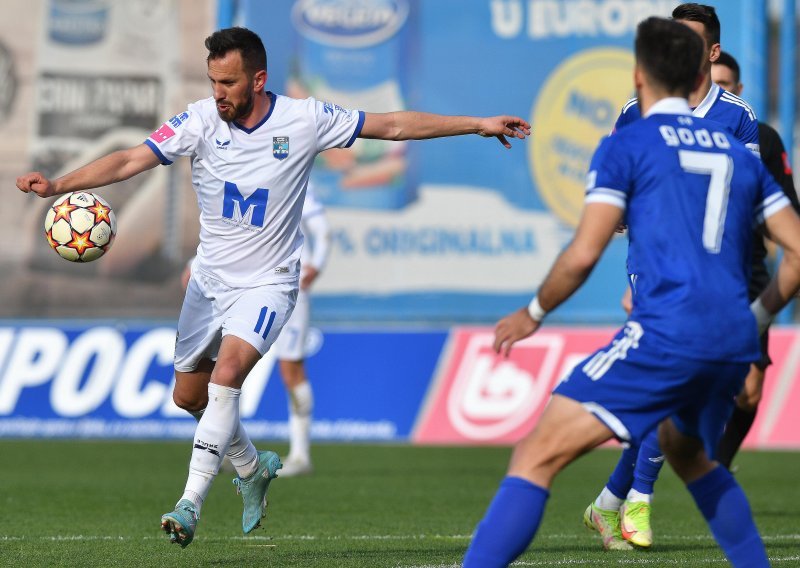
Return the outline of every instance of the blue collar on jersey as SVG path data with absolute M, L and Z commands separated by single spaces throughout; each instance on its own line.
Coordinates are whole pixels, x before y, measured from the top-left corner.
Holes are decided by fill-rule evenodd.
M 667 97 L 660 100 L 653 104 L 644 116 L 644 118 L 648 117 L 653 114 L 691 115 L 692 112 L 686 99 L 678 97 Z
M 274 110 L 276 101 L 276 96 L 272 91 L 267 91 L 267 96 L 270 97 L 270 106 L 269 110 L 263 119 L 257 124 L 251 128 L 247 128 L 241 125 L 234 121 L 232 123 L 235 127 L 244 132 L 248 134 L 252 133 L 264 124 L 270 117 Z

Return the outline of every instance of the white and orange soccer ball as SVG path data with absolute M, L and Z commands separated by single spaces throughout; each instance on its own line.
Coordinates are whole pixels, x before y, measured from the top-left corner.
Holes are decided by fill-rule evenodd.
M 116 219 L 114 213 L 106 201 L 94 193 L 81 191 L 66 194 L 58 198 L 47 212 L 44 225 L 46 238 L 51 247 L 64 259 L 74 262 L 90 262 L 102 256 L 110 247 L 116 233 Z

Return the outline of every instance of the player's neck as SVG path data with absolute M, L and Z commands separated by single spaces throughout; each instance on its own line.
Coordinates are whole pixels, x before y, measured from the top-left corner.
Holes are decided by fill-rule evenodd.
M 690 94 L 689 99 L 689 106 L 693 109 L 700 105 L 707 95 L 711 88 L 712 83 L 710 74 L 705 74 L 703 81 L 697 89 Z
M 249 114 L 236 120 L 237 124 L 246 129 L 251 129 L 258 125 L 270 111 L 271 103 L 271 98 L 266 91 L 262 91 L 255 96 L 254 101 L 253 108 Z

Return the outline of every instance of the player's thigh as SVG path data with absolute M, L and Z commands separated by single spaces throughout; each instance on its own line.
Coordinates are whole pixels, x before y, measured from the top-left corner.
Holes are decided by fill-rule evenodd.
M 543 487 L 549 487 L 554 476 L 567 465 L 591 449 L 613 437 L 614 433 L 602 422 L 579 402 L 557 394 L 551 399 L 533 430 L 515 446 L 508 472 L 511 476 L 523 477 Z
M 673 420 L 668 418 L 660 424 L 658 431 L 659 439 L 659 444 L 670 465 L 678 476 L 687 484 L 693 482 L 706 474 L 714 468 L 716 464 L 710 460 L 705 450 L 703 441 L 698 438 L 683 434 L 675 424 Z
M 214 359 L 221 340 L 221 321 L 215 305 L 215 291 L 209 288 L 209 280 L 203 276 L 193 274 L 189 281 L 179 317 L 175 348 L 174 365 L 176 372 L 189 373 L 195 370 L 203 358 Z
M 273 347 L 276 357 L 282 361 L 301 362 L 305 357 L 305 349 L 310 319 L 310 302 L 307 292 L 300 290 L 298 294 L 296 304 L 289 319 L 284 326 Z
M 261 357 L 261 353 L 252 345 L 234 334 L 227 334 L 223 338 L 210 380 L 212 383 L 240 390 L 247 376 Z
M 671 419 L 678 431 L 683 435 L 699 440 L 702 444 L 708 457 L 714 459 L 725 427 L 734 409 L 736 396 L 740 393 L 746 376 L 750 367 L 749 363 L 695 362 L 696 370 L 690 385 L 685 391 L 685 400 L 682 407 L 671 415 Z

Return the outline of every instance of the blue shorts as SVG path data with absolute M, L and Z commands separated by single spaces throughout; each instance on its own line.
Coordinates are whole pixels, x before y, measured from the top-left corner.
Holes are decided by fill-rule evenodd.
M 750 364 L 703 361 L 686 359 L 658 348 L 637 322 L 630 321 L 617 334 L 612 342 L 577 365 L 568 378 L 557 386 L 553 392 L 578 401 L 611 429 L 619 440 L 639 446 L 646 434 L 670 416 L 682 433 L 702 440 L 709 456 L 713 458 L 724 427 L 733 410 L 736 395 L 740 392 L 749 369 Z

